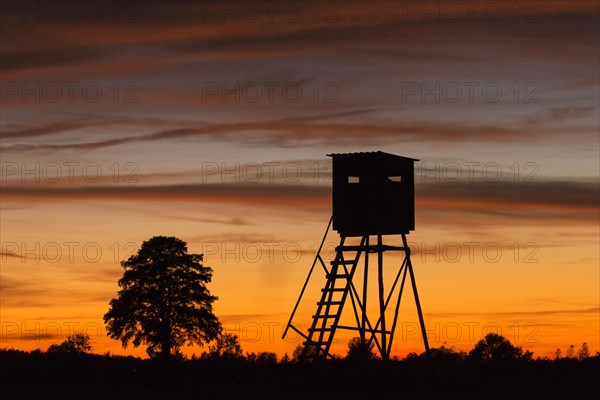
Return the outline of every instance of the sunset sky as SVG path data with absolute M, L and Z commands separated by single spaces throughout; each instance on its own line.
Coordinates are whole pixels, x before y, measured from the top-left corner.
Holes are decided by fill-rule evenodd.
M 592 354 L 600 350 L 599 189 L 600 6 L 597 1 L 480 1 L 164 2 L 126 2 L 110 7 L 99 1 L 59 2 L 2 2 L 0 14 L 1 199 L 0 348 L 45 349 L 74 330 L 90 334 L 94 352 L 145 356 L 145 348 L 123 347 L 107 337 L 103 319 L 123 271 L 119 263 L 153 235 L 175 236 L 187 241 L 189 252 L 202 253 L 215 274 L 209 290 L 219 298 L 214 308 L 226 331 L 237 334 L 245 351 L 292 352 L 301 341 L 294 335 L 280 339 L 331 214 L 330 153 L 380 150 L 421 160 L 415 164 L 416 230 L 408 236 L 413 248 L 413 263 L 431 347 L 446 345 L 467 351 L 488 332 L 498 332 L 538 356 L 553 356 L 555 349 L 588 342 Z M 414 303 L 403 304 L 393 355 L 422 352 Z M 310 298 L 295 320 L 305 328 L 315 310 Z M 342 354 L 352 334 L 342 333 L 331 350 Z M 325 278 L 317 276 L 310 289 L 315 297 Z M 193 346 L 183 351 L 198 354 L 204 349 Z M 328 237 L 330 247 L 339 240 L 335 233 Z

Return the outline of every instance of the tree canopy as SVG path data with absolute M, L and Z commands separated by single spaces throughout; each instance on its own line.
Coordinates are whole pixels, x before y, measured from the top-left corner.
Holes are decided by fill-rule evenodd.
M 89 335 L 82 333 L 75 333 L 72 335 L 68 335 L 65 341 L 59 344 L 53 344 L 48 348 L 48 352 L 52 353 L 75 354 L 83 354 L 88 352 L 92 350 L 92 347 L 90 343 L 90 339 Z
M 118 282 L 120 289 L 116 297 L 110 301 L 109 310 L 104 316 L 108 334 L 111 338 L 120 340 L 125 349 L 131 340 L 134 348 L 142 344 L 147 345 L 147 352 L 150 357 L 168 357 L 179 354 L 179 349 L 185 344 L 197 344 L 202 345 L 216 338 L 221 333 L 221 326 L 213 311 L 213 304 L 217 297 L 211 295 L 206 285 L 212 279 L 212 269 L 202 264 L 203 254 L 189 254 L 186 242 L 174 237 L 155 236 L 147 241 L 143 242 L 139 251 L 121 264 L 124 269 L 123 277 Z
M 475 347 L 469 352 L 469 356 L 472 360 L 485 363 L 490 362 L 508 361 L 520 359 L 530 359 L 532 355 L 528 350 L 524 353 L 522 347 L 516 347 L 507 339 L 500 335 L 492 333 L 489 333 L 475 345 Z
M 210 357 L 214 357 L 229 358 L 238 359 L 243 357 L 243 351 L 239 343 L 237 335 L 233 334 L 225 333 L 221 333 L 216 339 L 213 345 L 209 345 L 209 353 L 206 355 Z
M 373 360 L 377 358 L 374 349 L 374 341 L 363 342 L 360 337 L 353 337 L 348 343 L 348 352 L 346 358 L 349 360 L 359 362 L 364 362 Z

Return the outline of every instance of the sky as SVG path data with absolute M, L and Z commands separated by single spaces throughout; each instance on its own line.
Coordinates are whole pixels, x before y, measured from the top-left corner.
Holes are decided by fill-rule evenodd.
M 219 298 L 214 308 L 226 332 L 237 334 L 245 351 L 291 353 L 301 341 L 296 334 L 280 339 L 331 215 L 331 153 L 382 151 L 415 158 L 416 229 L 408 237 L 430 345 L 468 350 L 487 333 L 496 332 L 540 357 L 587 342 L 592 353 L 600 350 L 599 193 L 600 8 L 596 1 L 334 1 L 122 2 L 110 6 L 98 1 L 60 2 L 2 2 L 0 13 L 0 123 L 1 189 L 0 348 L 45 349 L 75 331 L 90 334 L 94 352 L 146 356 L 144 347 L 123 349 L 118 341 L 108 339 L 102 319 L 124 269 L 119 265 L 153 235 L 175 236 L 187 242 L 190 253 L 201 253 L 214 275 L 208 289 Z M 416 311 L 410 293 L 402 302 L 392 354 L 401 357 L 424 350 L 418 331 Z M 294 322 L 306 329 L 324 277 L 316 274 Z M 331 350 L 343 355 L 352 333 L 340 332 Z M 385 275 L 391 277 L 401 261 L 390 256 Z M 328 256 L 340 238 L 334 231 L 327 239 Z M 188 356 L 206 350 L 196 346 L 182 349 Z

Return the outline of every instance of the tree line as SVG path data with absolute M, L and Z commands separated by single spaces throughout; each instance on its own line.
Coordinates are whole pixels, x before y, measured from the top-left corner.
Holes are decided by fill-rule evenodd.
M 428 353 L 409 353 L 405 359 L 445 359 L 457 362 L 468 361 L 478 363 L 489 363 L 515 361 L 522 361 L 529 362 L 533 360 L 533 353 L 518 346 L 514 346 L 510 341 L 501 335 L 490 333 L 480 340 L 471 350 L 467 352 L 450 347 L 442 346 L 438 348 L 431 348 Z M 266 363 L 278 363 L 301 362 L 302 345 L 298 345 L 290 357 L 287 353 L 280 358 L 273 352 L 244 353 L 237 335 L 228 333 L 220 333 L 218 337 L 208 346 L 208 350 L 203 352 L 199 356 L 193 355 L 191 360 L 217 360 L 222 359 Z M 48 353 L 71 355 L 80 355 L 89 354 L 92 350 L 89 335 L 77 332 L 69 336 L 59 344 L 53 344 L 47 349 Z M 373 343 L 365 345 L 358 336 L 349 340 L 346 356 L 336 356 L 337 361 L 343 360 L 360 363 L 379 360 L 379 356 L 374 350 Z M 595 356 L 590 355 L 589 347 L 585 341 L 577 351 L 574 345 L 570 345 L 563 357 L 560 349 L 556 350 L 553 360 L 558 361 L 564 359 L 582 361 L 595 357 L 600 357 L 599 351 Z M 394 356 L 391 361 L 402 361 L 398 356 Z M 543 358 L 537 357 L 543 360 L 550 361 L 548 357 Z M 178 359 L 184 359 L 181 354 Z M 105 355 L 110 356 L 110 352 Z
M 135 347 L 145 345 L 149 358 L 182 359 L 181 346 L 196 344 L 200 345 L 209 344 L 208 351 L 203 352 L 199 358 L 208 359 L 224 358 L 254 361 L 277 362 L 277 356 L 273 353 L 265 352 L 244 354 L 236 335 L 224 332 L 221 324 L 213 311 L 213 304 L 218 298 L 210 293 L 207 285 L 212 279 L 212 269 L 202 264 L 204 255 L 188 253 L 187 243 L 175 237 L 155 236 L 142 243 L 138 252 L 122 262 L 123 276 L 118 282 L 120 289 L 115 298 L 110 301 L 108 312 L 103 316 L 109 337 L 120 340 L 124 349 L 131 343 Z M 502 360 L 531 361 L 532 353 L 512 345 L 509 340 L 497 334 L 489 334 L 475 345 L 468 353 L 443 346 L 431 349 L 429 354 L 408 354 L 407 359 L 422 357 L 477 361 L 484 363 Z M 80 354 L 91 351 L 89 337 L 77 332 L 62 343 L 50 346 L 49 352 Z M 349 341 L 347 355 L 338 358 L 359 362 L 377 359 L 373 342 L 363 343 L 358 337 Z M 577 351 L 573 344 L 563 353 L 561 349 L 556 349 L 554 358 L 558 360 L 562 358 L 584 360 L 591 356 L 587 343 L 583 343 Z M 283 355 L 281 362 L 297 361 L 303 348 L 300 344 L 291 356 Z

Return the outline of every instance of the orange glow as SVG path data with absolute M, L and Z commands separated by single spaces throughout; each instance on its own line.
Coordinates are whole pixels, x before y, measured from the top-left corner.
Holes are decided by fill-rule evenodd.
M 144 347 L 122 349 L 119 343 L 107 338 L 102 318 L 117 290 L 122 271 L 119 262 L 131 255 L 143 241 L 159 234 L 185 239 L 190 252 L 203 254 L 215 273 L 209 290 L 219 298 L 214 307 L 226 331 L 238 335 L 245 352 L 292 353 L 300 341 L 293 333 L 286 340 L 280 339 L 331 213 L 331 163 L 326 154 L 380 150 L 419 159 L 422 167 L 415 176 L 416 228 L 408 237 L 431 347 L 450 346 L 467 351 L 488 332 L 496 331 L 538 356 L 552 356 L 556 349 L 587 342 L 592 354 L 600 350 L 598 160 L 600 117 L 598 108 L 599 4 L 589 1 L 477 2 L 472 15 L 465 7 L 455 21 L 446 11 L 470 2 L 435 1 L 424 10 L 419 2 L 362 1 L 340 2 L 287 2 L 303 11 L 298 21 L 280 12 L 252 21 L 235 11 L 244 1 L 211 4 L 208 11 L 199 2 L 151 3 L 132 10 L 134 21 L 115 20 L 113 9 L 93 23 L 82 18 L 54 21 L 17 8 L 3 17 L 0 44 L 1 97 L 0 256 L 0 347 L 44 350 L 73 331 L 88 331 L 95 352 L 146 356 Z M 410 291 L 402 305 L 393 354 L 400 357 L 423 350 Z M 306 328 L 314 311 L 312 298 L 298 314 L 297 323 Z M 342 355 L 352 334 L 343 332 L 332 349 Z M 316 276 L 309 297 L 317 296 L 324 276 Z M 501 7 L 497 20 L 481 12 Z M 207 350 L 194 346 L 183 350 L 190 356 Z M 334 234 L 325 247 L 331 252 L 338 240 Z M 77 7 L 77 2 L 55 3 L 60 7 Z M 219 7 L 232 7 L 235 12 L 224 15 Z

